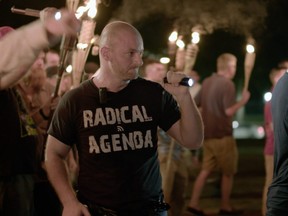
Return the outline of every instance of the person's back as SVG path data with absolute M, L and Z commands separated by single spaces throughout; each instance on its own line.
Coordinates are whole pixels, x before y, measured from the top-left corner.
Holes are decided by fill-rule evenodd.
M 221 138 L 225 136 L 232 136 L 232 116 L 226 116 L 225 109 L 235 103 L 236 95 L 235 87 L 232 81 L 218 74 L 214 74 L 203 81 L 201 90 L 200 91 L 200 95 L 197 96 L 195 100 L 197 101 L 198 97 L 201 97 L 199 104 L 201 108 L 202 115 L 203 121 L 205 125 L 205 139 L 212 138 Z
M 265 168 L 265 182 L 263 190 L 262 201 L 262 216 L 266 215 L 266 208 L 267 194 L 268 188 L 272 182 L 273 172 L 274 150 L 274 135 L 272 118 L 271 107 L 271 97 L 269 101 L 268 98 L 264 106 L 264 114 L 265 138 L 265 144 L 263 154 L 264 152 Z M 285 69 L 277 68 L 273 68 L 270 72 L 269 77 L 272 85 L 271 88 L 271 96 L 272 94 L 273 89 L 278 81 L 282 76 L 285 72 Z
M 287 115 L 288 111 L 287 107 L 288 101 L 287 92 L 288 75 L 287 71 L 283 76 L 278 82 L 273 91 L 272 95 L 272 112 L 274 132 L 275 143 L 274 154 L 274 164 L 273 179 L 268 191 L 267 202 L 267 216 L 284 216 L 288 214 L 287 205 L 288 207 L 288 172 L 287 174 L 288 161 L 287 157 L 288 151 L 287 145 L 288 141 L 288 135 L 287 124 L 288 126 Z

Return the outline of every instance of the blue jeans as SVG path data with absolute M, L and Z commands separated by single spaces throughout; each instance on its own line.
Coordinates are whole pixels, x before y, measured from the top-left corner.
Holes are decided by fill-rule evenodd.
M 34 200 L 33 196 L 34 186 L 34 175 L 19 175 L 3 179 L 0 179 L 0 216 L 34 216 Z

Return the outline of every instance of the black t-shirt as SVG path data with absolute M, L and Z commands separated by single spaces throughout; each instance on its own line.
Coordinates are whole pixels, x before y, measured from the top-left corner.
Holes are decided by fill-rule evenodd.
M 107 92 L 107 102 L 100 104 L 99 99 L 99 90 L 94 84 L 92 80 L 85 81 L 77 88 L 66 93 L 60 102 L 56 110 L 51 124 L 48 133 L 62 142 L 71 146 L 76 143 L 78 149 L 80 168 L 78 183 L 79 192 L 81 196 L 93 203 L 117 210 L 129 209 L 135 206 L 140 206 L 144 202 L 151 199 L 157 199 L 162 195 L 161 182 L 157 152 L 157 126 L 166 131 L 180 118 L 180 113 L 176 102 L 171 95 L 166 92 L 160 85 L 140 78 L 130 82 L 127 87 L 116 93 L 111 92 Z
M 268 192 L 267 203 L 268 207 L 279 209 L 287 211 L 288 205 L 288 73 L 285 73 L 281 79 L 277 83 L 273 91 L 272 104 L 272 111 L 274 134 L 274 138 L 275 142 L 274 149 L 274 167 L 273 180 Z

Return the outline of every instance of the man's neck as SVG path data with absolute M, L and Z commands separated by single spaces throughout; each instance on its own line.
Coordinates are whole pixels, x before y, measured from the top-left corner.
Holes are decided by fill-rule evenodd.
M 121 90 L 127 86 L 129 84 L 130 80 L 124 81 L 126 80 L 122 80 L 116 79 L 118 78 L 114 76 L 110 76 L 110 74 L 100 70 L 93 76 L 93 83 L 95 84 L 97 88 L 106 88 L 108 91 L 113 92 L 117 92 Z

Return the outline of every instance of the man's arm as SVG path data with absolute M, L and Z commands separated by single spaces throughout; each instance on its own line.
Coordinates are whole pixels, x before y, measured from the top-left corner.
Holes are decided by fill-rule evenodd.
M 182 79 L 184 75 L 178 74 L 174 72 L 170 75 L 168 71 L 167 77 L 170 84 L 164 84 L 164 88 L 174 96 L 180 108 L 181 115 L 181 119 L 174 124 L 167 132 L 171 136 L 176 139 L 179 143 L 186 147 L 190 149 L 196 149 L 201 147 L 203 142 L 204 136 L 204 132 L 202 119 L 199 111 L 196 105 L 189 92 L 189 88 L 182 86 L 178 86 L 177 83 Z
M 32 64 L 42 50 L 50 45 L 53 45 L 60 40 L 62 35 L 68 35 L 75 36 L 80 27 L 80 23 L 76 18 L 74 14 L 72 14 L 66 10 L 61 10 L 62 16 L 60 20 L 55 20 L 54 16 L 47 17 L 47 18 L 41 21 L 39 20 L 24 26 L 18 29 L 7 34 L 7 35 L 0 39 L 0 49 L 1 53 L 0 64 L 0 90 L 8 88 L 14 85 L 18 80 L 22 78 L 27 70 Z
M 87 208 L 79 202 L 72 186 L 69 179 L 66 167 L 65 160 L 71 148 L 52 136 L 49 135 L 47 139 L 47 144 L 45 154 L 45 167 L 48 174 L 49 179 L 55 190 L 63 206 L 63 211 L 62 216 L 90 216 Z
M 242 95 L 241 99 L 231 106 L 225 110 L 225 113 L 226 115 L 231 117 L 234 116 L 237 111 L 243 106 L 247 103 L 250 97 L 250 92 L 246 90 L 245 89 L 242 93 Z

